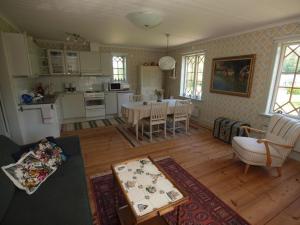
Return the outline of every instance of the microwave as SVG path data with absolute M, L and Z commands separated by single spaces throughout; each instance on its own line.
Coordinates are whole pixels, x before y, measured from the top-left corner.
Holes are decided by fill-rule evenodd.
M 130 87 L 128 83 L 110 83 L 109 86 L 109 90 L 113 91 L 116 90 L 129 90 L 130 88 Z
M 109 90 L 113 91 L 114 90 L 121 90 L 121 85 L 122 87 L 121 83 L 110 83 L 109 86 Z

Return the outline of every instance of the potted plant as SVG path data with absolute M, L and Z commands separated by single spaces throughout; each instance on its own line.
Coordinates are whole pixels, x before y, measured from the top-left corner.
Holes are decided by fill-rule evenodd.
M 157 98 L 157 102 L 162 102 L 163 94 L 163 90 L 159 90 L 155 89 L 155 94 Z

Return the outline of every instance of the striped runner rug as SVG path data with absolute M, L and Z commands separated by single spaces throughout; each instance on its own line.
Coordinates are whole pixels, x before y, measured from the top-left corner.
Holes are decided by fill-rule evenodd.
M 114 118 L 105 119 L 93 120 L 81 122 L 77 122 L 71 123 L 62 124 L 61 128 L 61 132 L 72 131 L 74 131 L 84 129 L 102 127 L 113 126 L 117 126 L 125 124 L 125 122 L 122 118 L 118 117 L 114 117 Z

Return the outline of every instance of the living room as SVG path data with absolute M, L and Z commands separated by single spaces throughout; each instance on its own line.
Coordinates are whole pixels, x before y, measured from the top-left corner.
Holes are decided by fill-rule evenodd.
M 292 0 L 282 1 L 211 1 L 205 0 L 189 1 L 97 1 L 3 0 L 0 4 L 0 184 L 0 225 L 92 224 L 99 225 L 143 224 L 299 224 L 300 184 L 300 98 L 300 83 L 300 2 Z

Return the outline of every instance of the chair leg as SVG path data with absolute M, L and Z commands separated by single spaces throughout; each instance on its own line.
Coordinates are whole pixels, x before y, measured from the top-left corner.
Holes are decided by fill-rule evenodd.
M 186 120 L 185 123 L 186 135 L 188 132 L 188 120 Z
M 175 136 L 176 122 L 177 121 L 173 120 L 173 136 Z
M 149 129 L 150 135 L 150 142 L 152 142 L 152 124 L 150 124 L 150 129 L 149 127 L 150 131 Z
M 247 174 L 248 171 L 250 166 L 249 164 L 246 164 L 244 171 L 244 174 Z
M 277 169 L 278 176 L 281 177 L 282 175 L 282 168 L 280 167 L 275 168 Z
M 143 137 L 144 131 L 144 123 L 142 121 L 142 128 L 141 129 L 142 133 L 142 137 Z
M 167 129 L 166 125 L 166 121 L 164 124 L 164 136 L 166 139 L 166 127 Z

